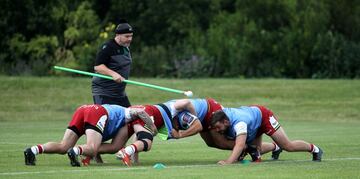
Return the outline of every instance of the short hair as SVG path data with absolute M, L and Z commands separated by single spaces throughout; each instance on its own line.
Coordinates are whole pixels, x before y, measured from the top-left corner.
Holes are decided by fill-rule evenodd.
M 211 119 L 210 123 L 211 127 L 215 127 L 213 126 L 218 122 L 223 122 L 225 120 L 229 120 L 224 111 L 223 110 L 219 110 L 215 112 L 214 112 L 211 118 Z

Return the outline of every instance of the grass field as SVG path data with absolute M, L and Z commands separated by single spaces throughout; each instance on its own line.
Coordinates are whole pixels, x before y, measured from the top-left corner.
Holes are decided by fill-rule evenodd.
M 242 177 L 251 178 L 360 178 L 360 80 L 287 80 L 265 79 L 248 80 L 238 79 L 201 79 L 187 80 L 165 79 L 131 79 L 183 90 L 189 89 L 194 92 L 195 97 L 212 97 L 227 107 L 237 107 L 241 105 L 258 104 L 266 105 L 275 112 L 288 135 L 292 139 L 303 139 L 318 145 L 324 150 L 323 163 L 311 162 L 311 155 L 307 153 L 282 153 L 279 161 L 269 161 L 270 154 L 263 155 L 264 162 L 246 165 L 240 163 L 227 166 L 216 166 L 217 161 L 228 158 L 229 152 L 207 147 L 198 135 L 180 140 L 162 141 L 156 138 L 151 152 L 141 153 L 141 164 L 130 168 L 124 166 L 112 155 L 102 155 L 106 163 L 102 165 L 94 164 L 88 167 L 73 168 L 69 164 L 67 157 L 62 155 L 38 155 L 36 166 L 24 166 L 23 150 L 31 145 L 60 140 L 75 108 L 81 104 L 92 103 L 89 78 L 51 77 L 42 78 L 28 77 L 0 77 L 0 178 L 116 178 L 238 178 Z M 183 96 L 166 92 L 129 85 L 127 89 L 130 98 L 133 104 L 155 104 Z M 158 162 L 165 164 L 167 168 L 159 170 L 151 167 Z M 265 135 L 264 140 L 270 141 Z M 80 143 L 84 142 L 83 138 Z

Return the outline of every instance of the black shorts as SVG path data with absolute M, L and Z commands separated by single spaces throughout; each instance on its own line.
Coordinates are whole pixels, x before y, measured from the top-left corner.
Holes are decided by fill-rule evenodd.
M 93 98 L 94 104 L 114 104 L 119 105 L 125 107 L 130 107 L 131 105 L 129 100 L 127 96 L 120 97 L 118 98 L 106 96 L 100 95 L 94 95 Z

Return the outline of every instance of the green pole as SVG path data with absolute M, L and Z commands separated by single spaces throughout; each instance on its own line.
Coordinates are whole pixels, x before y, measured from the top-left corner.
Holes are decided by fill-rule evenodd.
M 159 86 L 145 83 L 129 80 L 125 80 L 123 81 L 129 84 L 133 84 L 135 85 L 147 87 L 161 90 L 185 95 L 190 97 L 192 96 L 192 91 L 191 93 L 191 96 L 189 95 L 188 95 L 190 91 L 183 91 Z M 105 75 L 94 73 L 83 71 L 67 68 L 66 67 L 54 66 L 54 69 L 64 71 L 76 73 L 85 75 L 98 77 L 106 79 L 113 80 L 112 77 Z

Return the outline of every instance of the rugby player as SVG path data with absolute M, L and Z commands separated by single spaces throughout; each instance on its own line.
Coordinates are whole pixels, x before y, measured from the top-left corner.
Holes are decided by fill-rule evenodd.
M 133 106 L 129 108 L 138 108 L 144 110 L 152 119 L 157 129 L 158 130 L 164 131 L 158 135 L 162 135 L 164 140 L 173 139 L 177 139 L 194 135 L 200 132 L 201 135 L 205 142 L 211 147 L 231 150 L 234 145 L 234 140 L 228 140 L 225 136 L 220 134 L 213 130 L 210 130 L 210 118 L 213 112 L 222 108 L 222 106 L 213 99 L 178 99 L 155 105 L 143 105 Z M 138 152 L 150 150 L 152 143 L 152 135 L 144 129 L 148 128 L 144 122 L 138 119 L 128 124 L 128 130 L 120 130 L 116 137 L 112 141 L 111 143 L 103 143 L 99 149 L 99 154 L 108 153 L 115 153 L 118 158 L 122 160 L 125 165 L 131 166 L 130 155 L 134 163 L 138 162 Z M 272 158 L 277 160 L 281 151 L 276 144 L 268 143 L 263 143 L 263 148 L 262 153 L 266 153 L 272 151 Z M 136 133 L 138 140 L 132 144 L 124 148 L 122 148 L 133 133 Z M 256 153 L 249 149 L 245 151 L 239 159 L 242 160 L 248 152 L 249 152 L 254 162 L 260 154 Z M 90 158 L 88 157 L 82 161 L 86 165 L 90 165 Z M 160 130 L 165 128 L 167 130 Z
M 211 119 L 211 127 L 221 134 L 225 134 L 227 137 L 231 138 L 236 142 L 228 159 L 219 161 L 218 164 L 222 165 L 234 163 L 238 159 L 246 144 L 250 145 L 254 145 L 257 150 L 261 151 L 262 134 L 264 133 L 272 138 L 281 149 L 291 152 L 306 151 L 312 153 L 313 157 L 312 161 L 321 161 L 323 152 L 320 148 L 313 144 L 311 144 L 302 140 L 297 140 L 291 141 L 288 137 L 275 116 L 274 116 L 272 111 L 262 106 L 243 106 L 239 108 L 225 108 L 214 113 Z M 261 161 L 261 158 L 257 159 Z
M 36 155 L 44 153 L 53 154 L 51 153 L 63 154 L 67 153 L 68 157 L 69 157 L 71 166 L 80 166 L 80 162 L 78 160 L 78 155 L 94 156 L 97 154 L 101 143 L 115 137 L 120 129 L 133 120 L 139 118 L 145 122 L 153 133 L 156 134 L 156 128 L 152 121 L 145 111 L 138 109 L 125 108 L 118 105 L 82 105 L 76 110 L 64 134 L 62 141 L 58 142 L 50 142 L 33 146 L 24 150 L 25 165 L 35 165 Z M 77 146 L 75 145 L 79 138 L 85 134 L 87 138 L 86 144 Z

